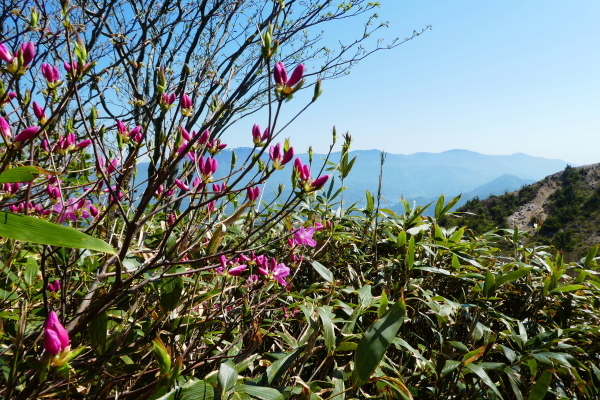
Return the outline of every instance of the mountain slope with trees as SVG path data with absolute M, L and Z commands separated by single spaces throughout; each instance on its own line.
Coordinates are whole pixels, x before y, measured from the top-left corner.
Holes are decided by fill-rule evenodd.
M 558 249 L 574 257 L 582 255 L 589 247 L 597 244 L 600 240 L 600 232 L 598 228 L 600 221 L 600 163 L 578 167 L 567 166 L 563 171 L 549 176 L 531 185 L 525 186 L 520 190 L 499 196 L 492 196 L 483 200 L 476 198 L 469 201 L 456 211 L 462 214 L 461 223 L 480 233 L 499 228 L 512 228 L 517 227 L 521 230 L 528 230 L 536 241 L 554 246 Z

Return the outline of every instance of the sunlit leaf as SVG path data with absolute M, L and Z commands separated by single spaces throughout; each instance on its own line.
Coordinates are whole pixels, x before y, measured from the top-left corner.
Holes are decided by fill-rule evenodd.
M 98 239 L 72 228 L 56 224 L 34 217 L 6 212 L 0 212 L 0 237 L 2 237 L 24 241 L 32 243 L 74 248 L 81 248 L 99 251 L 112 254 L 115 254 L 115 250 L 102 240 Z

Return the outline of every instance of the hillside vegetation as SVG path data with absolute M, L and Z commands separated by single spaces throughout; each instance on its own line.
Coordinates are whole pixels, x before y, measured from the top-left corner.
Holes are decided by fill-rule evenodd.
M 529 231 L 533 239 L 544 244 L 550 244 L 570 256 L 578 257 L 599 241 L 600 208 L 600 163 L 586 166 L 578 167 L 567 166 L 564 170 L 531 185 L 525 186 L 517 191 L 498 196 L 492 196 L 483 200 L 476 198 L 469 201 L 456 211 L 462 214 L 461 224 L 465 224 L 475 231 L 481 233 L 500 228 L 517 228 Z

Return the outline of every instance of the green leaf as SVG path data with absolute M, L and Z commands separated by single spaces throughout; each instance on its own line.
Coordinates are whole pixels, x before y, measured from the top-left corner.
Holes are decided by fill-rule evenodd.
M 27 257 L 26 265 L 23 277 L 24 283 L 28 286 L 30 286 L 36 281 L 39 270 L 39 266 L 36 260 L 31 257 Z
M 493 295 L 493 291 L 491 291 L 492 287 L 494 286 L 495 280 L 494 275 L 488 270 L 485 275 L 485 279 L 483 289 L 483 293 L 485 297 L 489 297 Z
M 524 267 L 515 271 L 499 276 L 496 277 L 495 287 L 497 288 L 501 285 L 506 282 L 513 281 L 517 280 L 526 275 L 531 271 L 533 267 Z
M 90 343 L 92 347 L 99 355 L 103 355 L 106 349 L 107 329 L 108 318 L 106 312 L 103 312 L 98 315 L 90 322 L 89 329 L 89 333 Z
M 551 289 L 551 293 L 561 293 L 579 290 L 586 287 L 584 286 L 586 285 L 564 285 L 566 286 L 557 287 L 552 290 Z
M 355 388 L 362 386 L 370 379 L 371 374 L 375 371 L 388 348 L 394 339 L 403 322 L 406 311 L 404 301 L 398 300 L 390 309 L 386 315 L 371 325 L 364 334 L 358 344 L 354 361 L 354 368 L 352 376 L 352 383 Z
M 367 190 L 365 190 L 366 194 L 367 205 L 365 210 L 368 214 L 372 214 L 374 210 L 374 199 L 371 193 Z
M 378 318 L 381 318 L 387 311 L 388 302 L 388 298 L 385 292 L 382 292 L 380 299 L 380 302 L 378 310 Z
M 345 400 L 345 394 L 344 375 L 342 370 L 336 365 L 335 369 L 333 370 L 332 377 L 332 382 L 334 385 L 333 391 L 332 391 L 330 400 Z
M 271 388 L 255 386 L 247 385 L 237 385 L 235 388 L 235 392 L 237 393 L 241 392 L 263 400 L 284 400 L 283 396 L 278 390 Z
M 224 393 L 232 389 L 235 385 L 237 381 L 238 377 L 238 373 L 236 369 L 235 365 L 230 359 L 228 361 L 221 363 L 218 374 L 218 381 L 221 388 Z
M 489 376 L 481 366 L 477 364 L 470 363 L 465 365 L 466 368 L 470 370 L 478 376 L 496 395 L 499 399 L 503 399 L 497 387 L 494 383 Z
M 39 174 L 50 175 L 57 175 L 57 173 L 45 170 L 41 168 L 33 166 L 22 166 L 20 167 L 11 168 L 6 170 L 0 174 L 0 184 L 5 183 L 29 182 L 35 179 Z
M 172 390 L 164 396 L 163 396 L 156 400 L 214 400 L 214 388 L 202 380 L 198 381 L 191 381 L 182 386 Z
M 0 212 L 0 237 L 2 237 L 34 243 L 64 247 L 89 249 L 103 252 L 111 254 L 116 254 L 115 250 L 102 240 L 98 239 L 72 228 L 52 223 L 38 218 L 6 212 Z
M 320 263 L 316 261 L 311 261 L 311 264 L 317 273 L 327 281 L 327 282 L 332 283 L 334 279 L 333 273 L 328 269 Z
M 460 361 L 454 360 L 446 360 L 440 376 L 444 377 L 449 374 L 456 370 L 461 363 Z
M 439 220 L 440 219 L 443 217 L 443 213 L 445 201 L 445 196 L 442 194 L 438 199 L 438 200 L 435 207 L 435 218 Z
M 267 368 L 266 373 L 266 385 L 270 386 L 282 376 L 292 364 L 296 359 L 304 350 L 306 346 L 300 346 L 290 353 L 278 360 L 274 362 Z
M 415 245 L 414 236 L 411 236 L 409 240 L 408 253 L 406 259 L 407 270 L 408 269 L 412 269 L 414 263 L 415 249 Z
M 183 279 L 178 276 L 176 277 L 170 277 L 165 279 L 161 289 L 160 303 L 165 311 L 169 312 L 175 309 L 181 297 L 183 289 L 184 283 Z
M 406 231 L 402 230 L 401 230 L 397 236 L 396 247 L 400 248 L 406 244 Z
M 543 400 L 548 390 L 551 383 L 552 378 L 552 374 L 550 370 L 546 370 L 537 378 L 536 382 L 529 393 L 528 400 Z
M 332 354 L 336 346 L 334 327 L 332 320 L 333 316 L 331 312 L 330 307 L 319 307 L 318 312 L 323 324 L 324 335 L 326 348 L 327 348 L 328 354 Z

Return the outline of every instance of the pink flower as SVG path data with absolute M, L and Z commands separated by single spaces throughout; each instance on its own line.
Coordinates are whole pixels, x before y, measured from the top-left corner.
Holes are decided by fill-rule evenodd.
M 73 199 L 66 204 L 60 202 L 55 204 L 53 208 L 56 213 L 58 214 L 57 221 L 59 223 L 65 222 L 67 218 L 75 222 L 80 218 L 86 219 L 92 217 L 90 210 L 92 204 L 90 200 L 82 199 L 73 203 Z
M 55 311 L 50 311 L 44 324 L 43 339 L 43 347 L 49 354 L 54 355 L 59 354 L 70 347 L 70 340 L 67 331 L 59 321 Z
M 61 285 L 60 280 L 55 280 L 54 282 L 48 283 L 47 288 L 49 292 L 57 292 L 61 289 Z
M 8 64 L 10 64 L 14 61 L 14 57 L 11 51 L 10 51 L 2 44 L 0 44 L 0 58 Z
M 24 42 L 21 46 L 21 50 L 23 57 L 23 65 L 26 66 L 30 64 L 30 63 L 33 59 L 36 53 L 35 45 L 32 41 L 25 43 Z
M 257 186 L 253 186 L 255 187 L 249 187 L 247 190 L 247 197 L 249 201 L 253 201 L 257 199 L 259 197 L 260 193 L 260 188 Z
M 181 111 L 182 115 L 190 117 L 193 115 L 193 104 L 191 98 L 186 94 L 182 92 L 180 99 Z
M 298 90 L 301 86 L 301 81 L 304 74 L 304 65 L 300 64 L 295 68 L 291 76 L 289 79 L 287 73 L 284 63 L 280 62 L 275 65 L 273 73 L 275 82 L 277 85 L 277 91 L 285 97 L 286 97 Z
M 60 73 L 57 67 L 51 65 L 46 63 L 43 63 L 41 67 L 42 74 L 47 81 L 48 84 L 52 84 L 57 82 L 60 78 Z
M 182 181 L 178 179 L 175 179 L 174 181 L 177 186 L 182 190 L 185 191 L 189 191 L 190 189 L 190 187 Z
M 283 165 L 287 163 L 293 158 L 294 154 L 293 147 L 290 147 L 284 154 L 282 151 L 280 142 L 276 145 L 270 147 L 269 152 L 270 157 L 273 163 L 274 169 L 283 169 Z
M 313 238 L 314 233 L 315 231 L 313 227 L 306 228 L 302 226 L 294 232 L 294 237 L 295 243 L 299 245 L 303 245 L 311 247 L 316 247 L 317 243 Z
M 264 146 L 264 143 L 268 140 L 270 136 L 269 127 L 266 128 L 262 134 L 261 135 L 261 130 L 260 125 L 256 124 L 255 123 L 252 129 L 253 142 L 256 146 L 260 147 Z
M 314 180 L 311 184 L 311 186 L 315 189 L 317 189 L 323 186 L 327 181 L 329 177 L 329 175 L 324 175 Z
M 23 142 L 35 137 L 38 133 L 40 129 L 38 126 L 33 126 L 27 128 L 17 135 L 14 139 L 15 142 Z
M 12 134 L 10 126 L 6 120 L 2 117 L 0 117 L 0 132 L 4 137 L 6 140 L 10 140 L 12 138 Z
M 177 97 L 175 93 L 168 94 L 164 93 L 166 94 L 162 94 L 159 103 L 159 105 L 163 111 L 166 111 L 171 108 L 172 104 L 173 104 Z
M 46 116 L 43 108 L 35 101 L 33 101 L 33 105 L 32 107 L 34 111 L 34 113 L 36 117 L 39 121 L 44 121 L 46 118 Z
M 288 285 L 284 278 L 290 274 L 290 269 L 282 263 L 277 264 L 276 258 L 271 258 L 268 264 L 263 266 L 258 267 L 258 272 L 263 275 L 278 282 L 280 284 L 285 287 Z

